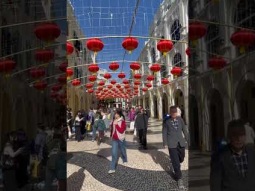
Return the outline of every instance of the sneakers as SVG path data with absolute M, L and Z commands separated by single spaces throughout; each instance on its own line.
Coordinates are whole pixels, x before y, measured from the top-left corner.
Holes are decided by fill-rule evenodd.
M 177 181 L 178 187 L 180 189 L 185 189 L 183 182 L 184 181 L 180 179 Z
M 109 169 L 108 174 L 112 174 L 115 173 L 115 170 L 110 170 Z

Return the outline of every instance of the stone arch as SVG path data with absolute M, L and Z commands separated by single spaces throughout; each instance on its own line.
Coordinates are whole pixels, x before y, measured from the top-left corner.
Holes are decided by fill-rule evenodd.
M 164 92 L 162 96 L 162 116 L 163 116 L 168 113 L 170 112 L 167 110 L 169 110 L 168 107 L 169 109 L 168 97 L 167 93 Z
M 182 115 L 181 113 L 183 119 L 185 120 L 185 112 L 184 108 L 185 108 L 184 102 L 185 104 L 184 99 L 184 95 L 182 90 L 180 89 L 176 89 L 174 93 L 174 101 L 175 105 L 179 107 L 181 109 L 182 113 Z
M 199 117 L 198 104 L 197 99 L 195 95 L 189 95 L 189 120 L 190 132 L 190 136 L 191 142 L 190 140 L 191 145 L 191 149 L 192 148 L 196 149 L 200 147 L 201 143 L 200 137 L 199 124 Z
M 212 89 L 208 92 L 207 99 L 207 105 L 209 113 L 209 137 L 210 141 L 209 141 L 211 150 L 214 150 L 216 145 L 217 141 L 222 138 L 225 138 L 224 118 L 224 105 L 223 101 L 222 96 L 218 90 L 216 89 Z
M 250 80 L 243 80 L 243 82 L 237 87 L 236 94 L 236 99 L 238 111 L 240 118 L 242 119 L 251 121 L 254 126 L 255 122 L 254 116 L 255 110 L 255 82 L 254 82 Z
M 159 118 L 158 107 L 158 103 L 157 96 L 155 95 L 153 96 L 154 110 L 154 118 L 158 118 L 157 119 Z

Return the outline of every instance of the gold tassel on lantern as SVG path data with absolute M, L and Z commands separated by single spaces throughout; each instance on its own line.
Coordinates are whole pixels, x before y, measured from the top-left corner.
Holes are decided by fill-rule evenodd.
M 245 47 L 243 46 L 241 46 L 239 50 L 241 54 L 244 54 L 245 52 Z
M 192 46 L 195 47 L 197 46 L 198 42 L 198 40 L 192 40 L 191 43 Z
M 167 56 L 167 52 L 163 52 L 163 56 L 166 57 Z

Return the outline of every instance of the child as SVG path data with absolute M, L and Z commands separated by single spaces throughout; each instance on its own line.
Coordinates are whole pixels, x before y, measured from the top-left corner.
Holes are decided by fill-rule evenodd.
M 103 140 L 104 136 L 104 133 L 106 129 L 105 121 L 104 123 L 103 117 L 104 116 L 100 115 L 98 120 L 95 122 L 94 127 L 96 130 L 97 132 L 98 130 L 98 135 L 97 144 L 100 145 L 100 144 Z

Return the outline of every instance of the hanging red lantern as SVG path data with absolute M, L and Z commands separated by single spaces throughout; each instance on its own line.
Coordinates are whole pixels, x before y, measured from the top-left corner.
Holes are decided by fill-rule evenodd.
M 167 78 L 163 78 L 161 81 L 162 84 L 165 85 L 169 84 L 169 80 Z
M 111 80 L 110 84 L 111 83 L 113 85 L 117 83 L 116 80 Z
M 61 63 L 59 67 L 60 71 L 65 72 L 67 71 L 68 64 L 67 60 L 66 62 Z
M 234 45 L 240 48 L 240 53 L 244 53 L 246 48 L 247 48 L 254 45 L 255 43 L 255 32 L 254 32 L 250 30 L 244 29 L 242 29 L 237 31 L 232 34 L 230 39 L 233 45 Z
M 93 88 L 94 84 L 92 83 L 88 83 L 84 86 L 88 89 L 89 89 Z
M 75 86 L 79 86 L 81 83 L 81 81 L 77 79 L 73 79 L 75 80 L 72 80 L 72 85 Z
M 187 56 L 190 57 L 191 55 L 191 51 L 189 47 L 187 47 L 186 52 Z
M 97 64 L 91 64 L 88 68 L 88 69 L 91 73 L 95 73 L 99 71 L 99 68 Z
M 105 84 L 105 82 L 101 80 L 98 84 L 100 86 L 104 86 Z
M 134 86 L 135 91 L 136 90 L 140 88 L 139 87 L 138 85 L 141 85 L 139 84 Z
M 37 79 L 38 79 L 45 76 L 46 72 L 44 68 L 34 68 L 30 69 L 30 73 L 29 71 L 31 77 Z
M 100 91 L 104 89 L 103 88 L 102 86 L 98 86 L 100 87 L 96 87 L 98 88 L 96 89 Z
M 123 80 L 123 84 L 129 84 L 129 80 L 125 79 Z
M 88 77 L 88 80 L 91 82 L 95 82 L 97 80 L 97 76 L 96 75 L 92 75 Z
M 172 71 L 171 69 L 171 74 L 173 74 L 175 76 L 180 76 L 182 72 L 182 69 L 179 67 L 173 67 Z
M 58 38 L 60 36 L 61 32 L 61 31 L 59 27 L 56 23 L 50 22 L 44 22 L 46 23 L 42 23 L 37 26 L 36 27 L 34 31 L 34 32 L 38 39 L 39 39 L 46 42 L 51 42 Z
M 54 53 L 53 50 L 49 49 L 40 49 L 39 51 L 38 49 L 35 53 L 35 59 L 39 62 L 43 63 L 47 63 L 51 61 L 54 57 Z
M 109 69 L 113 71 L 115 71 L 119 68 L 119 64 L 117 62 L 113 62 L 109 65 Z
M 161 68 L 160 64 L 155 63 L 157 64 L 152 64 L 150 68 L 151 71 L 157 73 L 155 72 L 159 72 L 161 69 Z
M 131 85 L 127 84 L 125 85 L 124 86 L 125 90 L 126 89 L 130 88 L 130 86 Z
M 40 81 L 35 83 L 34 82 L 33 87 L 36 88 L 38 90 L 42 91 L 47 87 L 47 83 L 44 81 Z
M 134 79 L 141 79 L 142 75 L 138 73 L 136 74 L 134 74 Z
M 86 46 L 87 44 L 87 48 L 91 51 L 95 52 L 96 53 L 100 51 L 104 48 L 104 44 L 100 39 L 96 38 L 93 38 L 88 40 Z
M 58 93 L 54 91 L 52 93 L 51 91 L 50 97 L 54 99 L 58 97 Z
M 172 50 L 173 46 L 173 44 L 171 40 L 165 40 L 164 39 L 160 40 L 157 44 L 157 49 L 162 53 L 163 53 L 164 56 L 166 56 L 168 52 Z
M 149 88 L 153 87 L 152 86 L 152 84 L 150 83 L 146 83 L 146 86 Z
M 140 85 L 142 83 L 139 81 L 134 81 L 135 86 L 136 85 Z
M 67 55 L 71 55 L 74 51 L 74 46 L 69 42 L 67 42 L 66 45 L 66 49 Z
M 66 71 L 67 79 L 69 80 L 73 74 L 73 70 L 71 68 L 67 68 Z
M 6 59 L 4 60 L 0 60 L 0 72 L 3 73 L 7 74 L 12 72 L 16 66 L 16 62 L 10 59 Z
M 62 85 L 58 84 L 54 84 L 56 85 L 52 86 L 51 90 L 55 92 L 59 91 L 62 87 Z
M 225 67 L 227 63 L 225 59 L 221 57 L 216 57 L 209 59 L 208 64 L 209 67 L 216 70 L 221 69 Z
M 88 89 L 88 93 L 93 93 L 95 91 L 92 89 Z
M 122 87 L 120 86 L 122 85 L 118 84 L 117 83 L 116 88 L 120 89 Z
M 203 35 L 204 37 L 207 31 L 207 28 L 205 24 L 201 22 L 197 21 L 196 21 L 189 23 L 189 40 L 194 41 L 195 41 L 203 37 Z
M 118 74 L 118 77 L 121 79 L 125 78 L 126 74 L 125 76 L 125 73 L 122 72 Z
M 104 76 L 105 79 L 110 79 L 111 78 L 111 74 L 109 73 L 105 73 Z
M 130 64 L 130 69 L 135 70 L 139 70 L 140 68 L 140 64 L 138 62 L 134 62 Z
M 148 89 L 149 88 L 143 87 L 142 90 L 144 92 L 146 92 Z
M 110 89 L 113 88 L 113 87 L 110 83 L 107 87 Z
M 152 81 L 156 78 L 152 75 L 148 75 L 147 78 L 148 81 Z
M 130 53 L 138 47 L 138 40 L 136 38 L 132 37 L 128 37 L 124 39 L 122 43 L 123 48 L 128 51 L 130 52 L 128 53 Z

